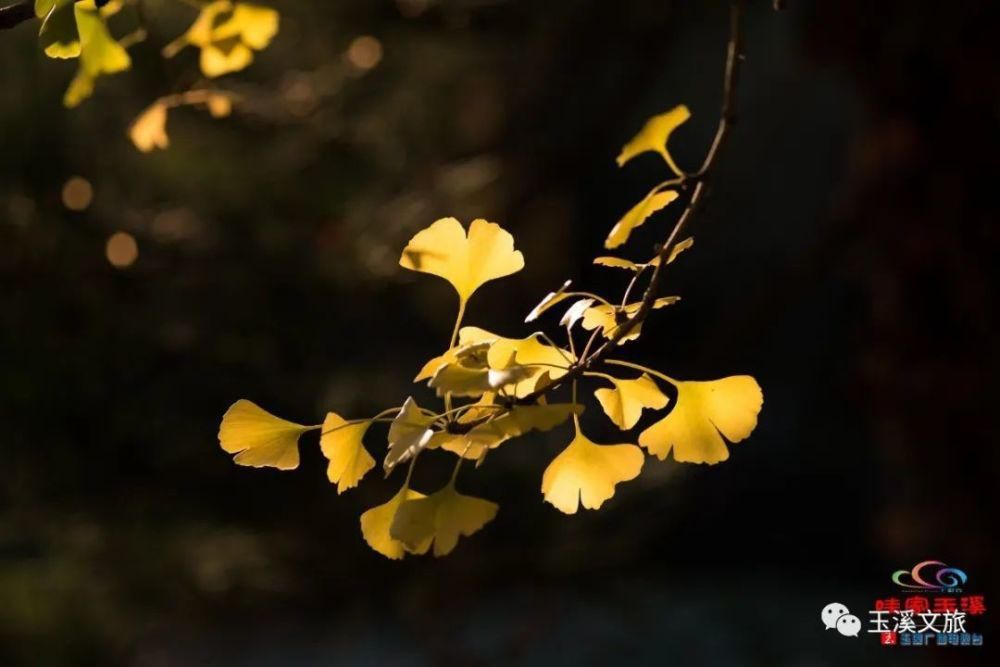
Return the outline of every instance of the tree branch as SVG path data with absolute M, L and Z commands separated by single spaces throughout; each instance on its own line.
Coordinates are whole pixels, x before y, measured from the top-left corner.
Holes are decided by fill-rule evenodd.
M 26 21 L 31 20 L 36 18 L 34 8 L 34 4 L 33 0 L 19 0 L 13 4 L 0 7 L 0 30 L 10 29 Z
M 723 96 L 719 121 L 713 140 L 700 167 L 696 172 L 684 176 L 679 186 L 682 189 L 692 188 L 687 205 L 659 250 L 651 278 L 645 291 L 638 311 L 619 326 L 612 337 L 601 345 L 590 355 L 580 360 L 558 379 L 518 400 L 518 404 L 530 404 L 557 388 L 580 377 L 593 366 L 601 361 L 618 345 L 620 341 L 644 321 L 652 309 L 661 285 L 667 260 L 681 233 L 703 205 L 708 187 L 708 181 L 722 147 L 736 121 L 735 99 L 740 67 L 743 61 L 743 0 L 732 0 L 730 7 L 730 30 L 723 84 Z M 483 419 L 463 424 L 451 423 L 449 431 L 457 433 L 464 433 L 479 425 Z

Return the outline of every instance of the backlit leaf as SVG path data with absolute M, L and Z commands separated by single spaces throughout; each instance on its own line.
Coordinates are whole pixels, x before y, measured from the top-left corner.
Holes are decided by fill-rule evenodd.
M 448 554 L 454 549 L 460 536 L 471 536 L 494 518 L 499 508 L 498 504 L 482 499 L 460 494 L 450 484 L 428 497 L 404 501 L 396 513 L 390 529 L 391 537 L 401 542 L 411 551 L 423 552 L 428 541 L 432 541 L 434 555 L 440 557 Z
M 270 8 L 248 3 L 218 0 L 204 5 L 198 17 L 186 32 L 163 50 L 164 57 L 171 57 L 187 45 L 192 45 L 200 49 L 200 66 L 204 75 L 212 78 L 243 69 L 253 62 L 255 52 L 266 48 L 278 31 L 280 19 L 278 12 Z
M 605 242 L 605 248 L 612 249 L 618 247 L 627 241 L 633 229 L 639 227 L 651 216 L 678 198 L 677 192 L 673 190 L 661 190 L 662 184 L 650 192 L 638 203 L 629 210 L 612 228 Z
M 600 388 L 595 391 L 595 396 L 611 421 L 624 430 L 632 428 L 638 421 L 644 408 L 661 409 L 667 405 L 669 399 L 659 388 L 648 374 L 644 373 L 639 377 L 635 379 L 611 379 L 614 388 Z
M 386 474 L 390 473 L 397 464 L 405 461 L 416 455 L 419 451 L 425 447 L 433 434 L 430 426 L 433 421 L 433 417 L 425 414 L 411 397 L 406 399 L 396 418 L 391 423 L 388 436 L 389 444 L 389 450 L 383 464 Z
M 557 291 L 548 293 L 532 310 L 525 319 L 526 324 L 535 320 L 543 313 L 547 310 L 570 296 L 567 291 L 573 281 L 567 279 L 562 286 Z
M 642 302 L 634 302 L 622 308 L 615 307 L 604 304 L 590 307 L 584 312 L 582 324 L 584 329 L 589 330 L 600 328 L 603 336 L 609 339 L 614 337 L 620 327 L 640 310 Z M 673 296 L 659 298 L 654 301 L 652 308 L 657 309 L 673 304 L 679 301 L 681 297 Z M 636 339 L 640 336 L 643 323 L 639 322 L 620 340 L 619 344 Z
M 564 513 L 574 514 L 581 503 L 585 509 L 596 509 L 613 496 L 618 483 L 634 479 L 640 472 L 645 458 L 639 448 L 631 444 L 601 445 L 594 443 L 577 431 L 573 440 L 549 465 L 544 472 L 541 487 L 545 500 Z
M 618 167 L 622 166 L 634 157 L 643 153 L 650 151 L 660 154 L 674 173 L 678 176 L 683 176 L 683 171 L 679 169 L 668 151 L 667 146 L 670 135 L 682 124 L 690 118 L 690 111 L 686 106 L 680 105 L 667 112 L 654 116 L 648 120 L 639 133 L 624 146 L 617 159 Z
M 363 445 L 363 438 L 372 422 L 368 421 L 350 423 L 335 413 L 329 412 L 324 420 L 320 442 L 321 451 L 329 461 L 327 473 L 330 482 L 336 484 L 338 494 L 356 486 L 362 477 L 375 466 L 375 461 Z
M 678 393 L 676 401 L 668 415 L 643 431 L 638 443 L 662 460 L 672 451 L 675 461 L 712 464 L 727 460 L 729 453 L 726 442 L 735 443 L 747 438 L 755 427 L 763 401 L 761 389 L 754 378 L 745 375 L 728 377 L 713 381 L 680 381 L 675 383 Z
M 416 544 L 410 550 L 401 542 L 391 537 L 390 530 L 397 512 L 403 502 L 425 498 L 423 494 L 404 486 L 400 491 L 385 503 L 370 509 L 363 513 L 360 518 L 361 531 L 364 539 L 372 549 L 388 558 L 395 560 L 403 558 L 408 551 L 417 554 L 426 553 L 430 546 L 431 540 Z
M 484 454 L 484 450 L 495 448 L 507 440 L 520 436 L 532 430 L 547 431 L 565 422 L 574 414 L 582 414 L 584 406 L 565 403 L 555 404 L 513 406 L 510 411 L 474 428 L 466 434 L 435 434 L 435 439 L 440 435 L 440 445 L 443 449 L 472 460 L 477 460 Z M 489 412 L 471 415 L 478 419 L 484 416 L 489 416 Z
M 234 460 L 237 464 L 255 467 L 273 467 L 283 470 L 295 469 L 299 463 L 298 440 L 301 434 L 314 428 L 294 423 L 275 416 L 248 400 L 242 399 L 232 405 L 223 417 L 218 436 L 222 450 L 235 455 Z
M 169 145 L 169 137 L 166 131 L 166 124 L 168 116 L 167 105 L 158 100 L 137 117 L 129 129 L 129 136 L 135 146 L 142 152 L 147 153 L 157 149 L 166 149 Z
M 514 249 L 514 238 L 498 225 L 481 219 L 473 220 L 467 232 L 456 218 L 445 218 L 437 221 L 414 236 L 406 246 L 399 261 L 400 266 L 412 270 L 440 276 L 452 284 L 457 292 L 462 303 L 466 302 L 477 289 L 486 282 L 515 273 L 524 267 L 523 253 Z

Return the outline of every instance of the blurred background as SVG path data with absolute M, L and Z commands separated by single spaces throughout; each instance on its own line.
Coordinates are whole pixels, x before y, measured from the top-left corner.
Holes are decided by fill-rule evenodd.
M 389 562 L 362 543 L 357 516 L 391 496 L 400 482 L 372 472 L 361 487 L 337 497 L 313 435 L 303 439 L 301 469 L 289 473 L 236 467 L 215 440 L 219 419 L 231 401 L 244 396 L 291 420 L 316 424 L 328 410 L 360 417 L 428 392 L 409 383 L 422 362 L 443 350 L 454 316 L 454 295 L 443 281 L 399 270 L 398 254 L 412 234 L 439 217 L 488 218 L 511 230 L 527 260 L 524 272 L 479 291 L 466 321 L 510 336 L 530 333 L 522 317 L 566 277 L 589 288 L 619 293 L 623 275 L 590 265 L 612 223 L 662 175 L 662 164 L 648 155 L 619 170 L 613 157 L 648 116 L 685 102 L 694 114 L 670 144 L 681 165 L 698 165 L 717 123 L 727 24 L 726 3 L 637 0 L 341 0 L 272 3 L 282 14 L 281 33 L 249 70 L 219 82 L 245 100 L 223 121 L 189 108 L 170 113 L 171 149 L 142 156 L 125 137 L 129 122 L 155 98 L 199 83 L 194 50 L 165 62 L 158 51 L 193 19 L 193 10 L 175 2 L 145 2 L 151 35 L 132 50 L 134 71 L 99 81 L 96 97 L 69 112 L 59 102 L 75 66 L 44 58 L 30 23 L 0 35 L 0 664 L 729 665 L 959 664 L 984 659 L 1000 636 L 985 630 L 985 648 L 889 648 L 824 632 L 818 614 L 829 601 L 843 602 L 865 620 L 874 599 L 896 594 L 889 575 L 925 559 L 940 559 L 969 573 L 968 590 L 995 600 L 997 469 L 995 303 L 998 74 L 996 5 L 986 0 L 946 3 L 789 0 L 786 12 L 750 1 L 738 124 L 720 160 L 708 207 L 690 230 L 698 242 L 669 273 L 667 289 L 685 300 L 653 317 L 629 358 L 690 380 L 753 373 L 766 394 L 759 427 L 722 466 L 683 466 L 654 459 L 601 510 L 566 517 L 540 501 L 540 472 L 569 437 L 564 429 L 507 445 L 461 482 L 463 490 L 501 503 L 498 518 L 447 558 Z M 451 468 L 443 456 L 417 471 L 416 488 L 436 489 Z M 641 229 L 629 256 L 642 260 L 672 214 Z M 585 426 L 598 442 L 619 438 L 592 404 Z

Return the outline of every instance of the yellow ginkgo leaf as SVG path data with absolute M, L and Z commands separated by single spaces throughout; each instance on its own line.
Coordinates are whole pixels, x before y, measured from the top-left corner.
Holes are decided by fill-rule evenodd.
M 566 292 L 573 282 L 567 279 L 562 286 L 557 290 L 549 293 L 533 308 L 524 321 L 529 323 L 535 320 L 546 311 L 563 300 L 573 295 Z
M 663 461 L 672 450 L 675 461 L 713 464 L 726 460 L 730 454 L 725 442 L 735 443 L 747 438 L 755 427 L 763 401 L 761 389 L 754 378 L 745 375 L 728 377 L 713 381 L 675 381 L 678 394 L 675 403 L 668 415 L 639 434 L 639 444 Z
M 604 304 L 593 306 L 584 311 L 582 325 L 584 329 L 589 330 L 600 328 L 603 336 L 609 339 L 614 337 L 620 327 L 641 309 L 641 301 L 626 305 L 623 309 Z M 653 303 L 653 309 L 658 309 L 678 302 L 681 297 L 673 296 L 657 298 Z M 636 339 L 640 336 L 643 323 L 639 322 L 624 336 L 620 339 L 619 344 Z
M 535 368 L 535 374 L 530 378 L 519 383 L 511 393 L 515 396 L 522 397 L 534 389 L 536 379 L 544 373 L 548 373 L 552 380 L 562 377 L 568 371 L 568 367 L 575 361 L 575 357 L 567 350 L 553 346 L 543 342 L 541 333 L 534 333 L 527 337 L 520 339 L 498 337 L 490 346 L 487 357 L 491 369 L 502 370 L 517 365 Z
M 694 241 L 693 237 L 688 237 L 674 245 L 669 254 L 667 260 L 667 264 L 671 263 L 682 253 L 690 248 L 694 245 Z
M 389 450 L 383 464 L 387 476 L 397 464 L 405 461 L 416 455 L 426 446 L 433 435 L 430 426 L 434 420 L 433 416 L 425 414 L 411 396 L 404 403 L 398 414 L 391 424 L 388 436 Z
M 595 300 L 592 298 L 584 298 L 574 303 L 564 314 L 560 321 L 560 325 L 572 328 L 583 316 L 587 309 L 591 307 Z
M 608 256 L 598 256 L 593 261 L 594 264 L 614 268 L 620 268 L 636 272 L 646 267 L 648 264 L 639 264 L 623 258 Z
M 648 193 L 641 201 L 630 209 L 612 228 L 605 242 L 605 248 L 612 249 L 618 247 L 627 241 L 633 229 L 639 227 L 651 216 L 678 198 L 678 193 L 673 190 L 662 190 L 662 184 Z
M 129 129 L 129 136 L 135 146 L 142 152 L 147 153 L 157 149 L 166 149 L 169 145 L 169 138 L 165 128 L 168 116 L 168 107 L 161 101 L 157 101 L 136 118 Z
M 433 554 L 438 557 L 446 555 L 454 549 L 460 536 L 471 536 L 494 518 L 499 508 L 497 504 L 483 499 L 459 494 L 452 483 L 428 497 L 403 502 L 396 513 L 390 531 L 391 537 L 401 542 L 411 551 L 419 552 L 429 540 L 433 542 Z
M 273 467 L 283 470 L 295 469 L 299 463 L 298 440 L 302 433 L 317 428 L 298 424 L 279 418 L 247 400 L 241 398 L 227 410 L 223 418 L 218 435 L 222 450 L 235 455 L 234 460 L 237 464 L 255 467 Z
M 425 363 L 418 375 L 414 378 L 414 382 L 430 379 L 443 367 L 460 361 L 465 365 L 472 367 L 487 367 L 485 356 L 490 344 L 499 337 L 479 328 L 468 328 L 464 336 L 460 335 L 458 344 L 439 356 L 432 359 Z
M 396 560 L 403 558 L 408 551 L 417 554 L 426 553 L 430 546 L 430 540 L 416 544 L 409 550 L 403 543 L 391 537 L 390 530 L 398 510 L 404 502 L 425 498 L 422 494 L 405 486 L 387 502 L 368 510 L 361 515 L 360 521 L 363 538 L 373 550 L 391 559 Z
M 198 17 L 186 33 L 163 49 L 164 57 L 171 57 L 189 44 L 201 49 L 200 64 L 203 74 L 209 77 L 216 77 L 246 68 L 253 60 L 255 51 L 260 51 L 268 46 L 279 28 L 280 17 L 277 11 L 270 8 L 252 4 L 227 0 L 217 0 L 204 5 Z
M 650 151 L 660 154 L 674 173 L 678 176 L 683 176 L 684 172 L 677 167 L 667 148 L 667 143 L 674 130 L 690 118 L 690 110 L 684 105 L 679 105 L 670 111 L 654 116 L 648 120 L 639 133 L 624 146 L 617 159 L 618 167 L 622 166 L 637 155 Z
M 537 377 L 539 371 L 534 367 L 515 365 L 510 365 L 502 369 L 493 369 L 486 367 L 470 367 L 460 363 L 443 366 L 429 382 L 429 386 L 435 388 L 439 396 L 450 394 L 457 397 L 466 396 L 480 396 L 487 392 L 495 391 L 510 385 L 515 385 L 528 379 Z
M 355 487 L 363 476 L 375 466 L 375 461 L 363 445 L 363 438 L 371 423 L 370 421 L 348 422 L 335 413 L 329 412 L 324 420 L 320 442 L 321 451 L 329 461 L 327 473 L 330 482 L 336 484 L 338 494 Z
M 669 400 L 648 374 L 644 373 L 635 379 L 605 378 L 613 383 L 614 388 L 600 388 L 595 391 L 595 396 L 610 419 L 622 430 L 631 429 L 638 421 L 644 408 L 657 410 L 665 407 Z
M 93 0 L 83 0 L 72 5 L 79 39 L 79 56 L 80 64 L 78 72 L 66 92 L 63 99 L 64 105 L 71 108 L 76 106 L 92 94 L 96 79 L 103 74 L 111 74 L 130 69 L 131 61 L 126 49 L 112 37 L 105 22 L 104 14 L 96 7 Z
M 481 219 L 474 220 L 469 227 L 468 235 L 459 221 L 454 218 L 439 219 L 427 228 L 417 233 L 406 246 L 399 261 L 400 266 L 412 270 L 440 276 L 452 284 L 464 304 L 479 287 L 489 281 L 515 273 L 524 267 L 523 253 L 514 249 L 514 238 L 498 225 Z
M 593 264 L 614 268 L 619 268 L 637 272 L 660 263 L 658 255 L 648 262 L 644 263 L 636 263 L 626 259 L 612 256 L 600 256 L 593 260 Z M 693 246 L 695 240 L 691 237 L 688 237 L 674 245 L 669 254 L 668 253 L 667 264 L 671 263 L 683 252 Z
M 574 514 L 581 503 L 585 509 L 596 509 L 613 496 L 618 483 L 634 479 L 640 473 L 644 460 L 643 452 L 636 446 L 631 444 L 599 445 L 586 438 L 578 430 L 572 442 L 549 465 L 544 472 L 541 489 L 545 500 L 566 514 Z
M 495 448 L 507 440 L 520 436 L 532 430 L 547 431 L 565 422 L 573 415 L 583 414 L 583 405 L 565 403 L 559 404 L 512 406 L 509 411 L 474 428 L 466 434 L 457 434 L 441 433 L 434 436 L 441 448 L 471 460 L 478 460 L 486 450 Z M 475 413 L 469 411 L 463 415 L 462 421 L 467 421 L 470 416 L 477 419 L 490 414 L 486 411 Z

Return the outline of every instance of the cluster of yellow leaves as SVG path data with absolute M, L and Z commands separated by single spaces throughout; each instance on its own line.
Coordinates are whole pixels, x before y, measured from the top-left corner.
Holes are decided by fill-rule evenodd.
M 448 349 L 425 363 L 413 381 L 427 383 L 444 402 L 444 412 L 425 409 L 411 396 L 400 406 L 369 419 L 349 420 L 330 412 L 321 427 L 304 426 L 280 419 L 243 400 L 236 403 L 225 416 L 219 436 L 222 447 L 242 465 L 294 468 L 298 463 L 298 438 L 306 431 L 321 428 L 320 447 L 329 462 L 327 475 L 340 493 L 355 486 L 376 464 L 362 442 L 375 421 L 390 421 L 383 467 L 387 476 L 401 463 L 410 462 L 403 486 L 385 503 L 364 512 L 360 520 L 363 537 L 374 550 L 391 559 L 432 552 L 438 557 L 453 551 L 460 537 L 474 534 L 495 517 L 499 507 L 493 502 L 456 492 L 455 477 L 463 460 L 482 462 L 488 453 L 507 441 L 533 430 L 547 431 L 573 419 L 574 437 L 544 470 L 540 484 L 544 500 L 566 514 L 600 507 L 613 496 L 618 484 L 637 478 L 645 462 L 643 448 L 663 461 L 672 451 L 675 461 L 713 464 L 729 458 L 728 445 L 745 439 L 755 427 L 763 400 L 759 384 L 750 376 L 734 376 L 712 381 L 680 381 L 630 362 L 605 359 L 606 364 L 639 369 L 638 377 L 619 377 L 591 370 L 586 350 L 578 361 L 572 337 L 575 324 L 592 333 L 586 349 L 598 335 L 623 342 L 640 337 L 642 320 L 625 333 L 621 328 L 643 309 L 643 300 L 616 306 L 595 294 L 571 291 L 569 280 L 534 307 L 526 321 L 533 321 L 558 304 L 577 297 L 560 320 L 569 339 L 569 350 L 558 346 L 541 331 L 522 338 L 505 337 L 478 327 L 461 325 L 469 298 L 485 283 L 518 272 L 525 263 L 510 234 L 497 225 L 477 218 L 467 229 L 455 218 L 444 218 L 417 233 L 404 248 L 399 263 L 405 268 L 442 277 L 458 295 L 458 315 Z M 623 432 L 637 428 L 645 411 L 666 412 L 640 433 L 636 441 L 607 445 L 594 443 L 581 432 L 575 375 L 572 403 L 548 403 L 536 394 L 571 371 L 607 382 L 593 393 L 608 419 Z M 685 178 L 665 147 L 670 135 L 690 115 L 684 106 L 652 118 L 619 155 L 619 165 L 644 152 L 657 152 L 680 179 Z M 410 488 L 410 474 L 419 455 L 426 450 L 444 450 L 459 457 L 452 478 L 442 489 L 428 495 Z M 618 247 L 650 216 L 679 197 L 672 180 L 659 185 L 613 227 L 606 246 Z M 618 257 L 597 257 L 596 264 L 634 272 L 634 278 L 661 261 L 661 254 L 642 264 Z M 690 237 L 673 246 L 662 260 L 668 265 L 694 243 Z M 668 296 L 648 301 L 650 311 L 677 303 L 680 297 Z
M 217 0 L 204 5 L 197 18 L 187 31 L 163 50 L 164 57 L 171 57 L 188 45 L 200 49 L 200 68 L 205 76 L 212 78 L 244 69 L 252 63 L 255 51 L 261 51 L 267 47 L 279 29 L 279 13 L 270 8 L 248 3 Z

